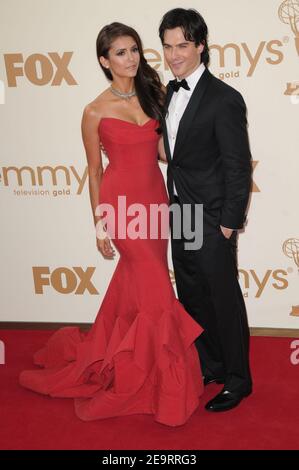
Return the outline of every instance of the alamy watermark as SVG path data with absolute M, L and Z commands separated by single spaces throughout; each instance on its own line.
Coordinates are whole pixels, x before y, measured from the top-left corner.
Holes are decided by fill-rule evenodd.
M 110 203 L 101 203 L 96 207 L 95 215 L 100 218 L 96 225 L 96 232 L 99 239 L 105 238 L 108 236 L 112 239 L 129 239 L 133 240 L 140 239 L 169 239 L 169 222 L 171 218 L 172 236 L 175 239 L 184 239 L 185 250 L 197 250 L 202 247 L 203 239 L 203 204 L 181 204 L 176 203 L 169 205 L 165 203 L 159 204 L 150 204 L 146 206 L 140 203 L 131 204 L 127 206 L 127 199 L 125 195 L 119 195 L 117 202 L 117 210 Z
M 294 350 L 291 354 L 290 359 L 291 364 L 294 365 L 299 365 L 299 340 L 293 340 L 291 343 L 290 348 Z

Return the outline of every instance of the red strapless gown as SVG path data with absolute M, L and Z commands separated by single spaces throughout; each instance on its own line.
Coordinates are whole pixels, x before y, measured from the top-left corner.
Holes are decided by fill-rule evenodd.
M 200 365 L 197 351 L 193 343 L 203 330 L 185 310 L 176 297 L 170 280 L 167 262 L 167 239 L 120 239 L 116 237 L 114 243 L 120 254 L 119 261 L 94 323 L 89 333 L 83 333 L 76 327 L 66 327 L 55 332 L 44 347 L 34 355 L 34 363 L 42 367 L 36 370 L 23 371 L 20 376 L 21 385 L 34 391 L 54 397 L 75 397 L 75 410 L 78 417 L 85 421 L 140 413 L 153 414 L 156 421 L 170 426 L 183 425 L 197 407 L 203 389 Z M 118 195 L 126 195 L 128 205 L 132 203 L 142 203 L 147 209 L 151 203 L 169 203 L 162 174 L 157 161 L 157 145 L 159 137 L 155 130 L 157 122 L 152 118 L 142 126 L 115 118 L 102 118 L 99 128 L 100 136 L 109 156 L 109 164 L 104 173 L 100 190 L 100 202 L 111 203 L 116 209 Z

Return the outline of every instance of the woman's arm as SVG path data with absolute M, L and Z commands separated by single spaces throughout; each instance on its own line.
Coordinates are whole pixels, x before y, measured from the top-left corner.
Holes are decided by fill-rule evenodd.
M 164 144 L 163 135 L 158 142 L 158 147 L 159 159 L 164 162 L 167 163 L 167 159 L 165 151 Z
M 103 166 L 100 145 L 100 141 L 98 133 L 98 127 L 101 116 L 100 118 L 99 112 L 94 109 L 91 105 L 87 105 L 84 110 L 82 118 L 81 128 L 82 130 L 82 137 L 85 149 L 88 166 L 89 186 L 89 194 L 93 218 L 95 227 L 102 217 L 95 215 L 96 208 L 100 203 L 99 196 L 100 186 L 103 174 Z M 107 235 L 107 237 L 101 239 L 97 238 L 97 247 L 105 258 L 113 258 L 114 252 L 110 241 Z
M 98 112 L 95 111 L 91 105 L 87 105 L 84 110 L 82 118 L 81 128 L 82 132 L 82 137 L 85 149 L 88 166 L 89 186 L 89 193 L 92 212 L 95 226 L 100 217 L 95 216 L 95 210 L 99 203 L 99 192 L 103 171 L 102 157 L 100 147 L 100 141 L 98 133 L 98 126 L 100 118 Z

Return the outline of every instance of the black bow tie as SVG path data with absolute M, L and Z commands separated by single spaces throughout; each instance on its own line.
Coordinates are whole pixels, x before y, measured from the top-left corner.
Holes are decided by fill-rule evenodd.
M 178 92 L 178 91 L 180 88 L 181 87 L 187 90 L 190 90 L 190 87 L 189 87 L 187 82 L 186 79 L 179 81 L 176 79 L 169 81 L 169 86 L 175 91 L 173 92 Z

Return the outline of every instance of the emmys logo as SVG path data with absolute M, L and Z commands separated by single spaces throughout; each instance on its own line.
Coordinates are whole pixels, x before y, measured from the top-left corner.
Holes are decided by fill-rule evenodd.
M 81 194 L 88 175 L 88 166 L 85 167 L 82 176 L 77 171 L 74 166 L 67 167 L 62 165 L 54 167 L 47 165 L 34 168 L 30 166 L 24 166 L 20 168 L 14 166 L 2 167 L 2 175 L 0 172 L 0 182 L 2 182 L 4 186 L 16 185 L 22 188 L 26 182 L 31 189 L 26 190 L 22 189 L 14 189 L 13 191 L 15 196 L 49 196 L 51 195 L 55 197 L 60 196 L 66 196 L 70 195 L 70 188 L 57 189 L 53 189 L 50 191 L 47 189 L 39 189 L 42 187 L 47 187 L 51 185 L 55 187 L 58 186 L 58 171 L 60 176 L 59 179 L 61 185 L 71 186 L 76 185 L 76 194 L 79 195 Z M 39 188 L 35 189 L 37 185 Z
M 51 272 L 49 267 L 34 266 L 32 267 L 35 292 L 37 294 L 44 294 L 44 286 L 52 286 L 54 290 L 61 294 L 70 294 L 83 295 L 87 291 L 92 295 L 97 295 L 99 293 L 93 284 L 91 278 L 96 268 L 94 267 L 89 267 L 85 270 L 81 267 L 72 267 L 74 268 L 60 267 L 55 269 Z
M 235 43 L 228 43 L 224 45 L 212 44 L 208 47 L 212 51 L 211 58 L 212 69 L 214 65 L 222 70 L 229 67 L 243 67 L 243 63 L 247 67 L 246 76 L 249 77 L 253 76 L 259 63 L 263 60 L 270 65 L 278 65 L 283 61 L 284 57 L 281 49 L 284 45 L 283 42 L 277 39 L 275 39 L 268 41 L 261 41 L 254 50 L 251 46 L 244 42 L 239 44 Z M 144 50 L 144 53 L 148 63 L 150 63 L 154 69 L 161 73 L 163 82 L 163 75 L 159 69 L 162 64 L 165 71 L 169 71 L 169 67 L 165 61 L 163 66 L 163 61 L 160 53 L 154 49 L 149 48 Z M 219 79 L 232 78 L 238 78 L 240 75 L 240 71 L 235 69 L 228 72 L 223 72 L 219 73 Z
M 280 6 L 278 12 L 279 17 L 282 22 L 290 25 L 291 29 L 295 36 L 294 41 L 295 39 L 295 47 L 299 56 L 299 31 L 297 25 L 299 21 L 299 0 L 285 0 Z
M 249 270 L 239 269 L 240 281 L 242 281 L 243 287 L 248 290 L 254 287 L 255 291 L 254 296 L 256 298 L 260 298 L 264 291 L 266 287 L 271 283 L 272 287 L 278 290 L 283 290 L 287 288 L 289 284 L 286 278 L 288 274 L 287 270 L 281 269 L 275 269 L 277 270 L 268 269 L 263 275 L 258 275 L 256 271 L 252 269 Z M 248 292 L 243 293 L 243 297 L 248 297 Z
M 282 248 L 283 252 L 285 255 L 293 260 L 297 267 L 299 273 L 299 239 L 292 238 L 285 241 Z M 292 316 L 299 316 L 299 305 L 295 306 L 292 306 L 292 310 L 290 314 Z
M 295 37 L 294 38 L 296 50 L 299 56 L 299 31 L 298 27 L 299 19 L 299 0 L 285 0 L 280 6 L 278 12 L 279 19 L 285 24 L 289 25 Z M 293 98 L 292 102 L 295 104 L 299 104 L 299 99 L 297 98 L 299 95 L 299 81 L 287 83 L 287 87 L 284 94 L 292 97 Z
M 39 53 L 33 54 L 28 57 L 24 61 L 23 54 L 19 53 L 8 54 L 4 54 L 4 58 L 8 87 L 17 87 L 17 77 L 25 76 L 33 85 L 42 86 L 49 84 L 52 86 L 60 86 L 64 79 L 68 85 L 78 85 L 68 68 L 73 52 L 64 52 L 61 57 L 57 52 L 49 52 L 47 56 Z
M 25 181 L 32 188 L 28 189 L 13 189 L 14 195 L 19 196 L 49 196 L 51 195 L 55 197 L 60 196 L 69 196 L 71 193 L 69 188 L 47 190 L 49 189 L 39 189 L 50 185 L 54 186 L 58 186 L 58 171 L 60 174 L 60 183 L 67 186 L 72 186 L 77 185 L 76 192 L 75 194 L 80 195 L 82 192 L 88 176 L 88 167 L 86 166 L 82 175 L 81 176 L 74 166 L 67 167 L 62 165 L 54 167 L 47 165 L 44 166 L 39 166 L 35 168 L 30 166 L 23 166 L 19 168 L 15 166 L 2 167 L 2 172 L 0 172 L 0 183 L 7 187 L 14 185 L 21 187 L 25 186 Z M 260 190 L 253 180 L 251 192 L 260 192 Z M 254 171 L 259 161 L 252 161 L 253 172 Z M 39 188 L 35 189 L 37 185 Z
M 264 274 L 260 275 L 254 270 L 252 269 L 249 270 L 239 269 L 240 284 L 247 292 L 243 292 L 243 297 L 248 298 L 248 290 L 254 290 L 254 297 L 259 299 L 264 292 L 266 287 L 271 284 L 274 289 L 279 290 L 283 290 L 287 289 L 289 284 L 286 278 L 288 274 L 287 270 L 281 269 L 275 269 L 277 270 L 268 269 Z M 175 276 L 173 271 L 169 270 L 171 281 L 175 285 Z

